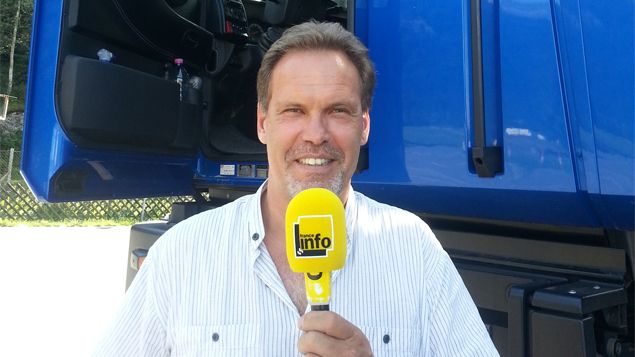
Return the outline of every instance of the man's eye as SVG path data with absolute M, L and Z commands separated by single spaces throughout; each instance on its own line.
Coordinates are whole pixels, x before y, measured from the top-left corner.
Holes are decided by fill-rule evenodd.
M 300 108 L 288 108 L 283 111 L 286 113 L 300 113 L 302 112 Z

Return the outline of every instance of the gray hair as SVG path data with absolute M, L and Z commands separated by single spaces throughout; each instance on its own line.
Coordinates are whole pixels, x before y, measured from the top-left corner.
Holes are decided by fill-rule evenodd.
M 279 61 L 289 52 L 297 50 L 332 50 L 344 53 L 357 69 L 360 78 L 361 90 L 361 100 L 362 108 L 365 112 L 370 109 L 373 92 L 376 80 L 374 67 L 368 56 L 368 49 L 351 33 L 346 30 L 338 23 L 322 23 L 310 21 L 289 28 L 283 34 L 270 48 L 264 55 L 257 77 L 257 84 L 258 100 L 263 110 L 267 110 L 270 97 L 269 89 L 273 70 Z

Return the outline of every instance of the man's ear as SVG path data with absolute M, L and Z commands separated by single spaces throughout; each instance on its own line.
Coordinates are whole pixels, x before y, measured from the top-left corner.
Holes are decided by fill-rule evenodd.
M 266 139 L 266 132 L 265 127 L 266 113 L 262 106 L 260 102 L 258 102 L 257 107 L 257 134 L 259 139 L 262 143 L 266 145 L 267 144 Z
M 362 118 L 362 128 L 360 144 L 365 145 L 368 141 L 370 130 L 370 115 L 368 110 L 363 113 Z

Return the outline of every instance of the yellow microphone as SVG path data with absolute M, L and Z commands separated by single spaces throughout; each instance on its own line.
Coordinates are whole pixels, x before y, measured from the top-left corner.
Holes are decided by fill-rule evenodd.
M 285 220 L 286 244 L 287 257 L 292 271 L 305 273 L 305 284 L 308 302 L 313 310 L 329 310 L 331 271 L 341 269 L 344 265 L 346 254 L 346 228 L 344 208 L 342 203 L 338 196 L 326 189 L 320 188 L 312 188 L 303 191 L 296 195 L 290 202 L 287 208 Z

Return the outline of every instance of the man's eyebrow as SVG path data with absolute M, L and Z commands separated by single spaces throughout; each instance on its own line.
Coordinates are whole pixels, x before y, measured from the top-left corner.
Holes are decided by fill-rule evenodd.
M 281 107 L 285 108 L 292 107 L 303 107 L 302 103 L 290 101 L 284 101 L 284 100 L 277 103 L 276 102 L 276 107 Z
M 335 107 L 343 106 L 348 107 L 355 107 L 355 102 L 351 100 L 352 101 L 340 101 L 332 103 L 332 104 L 328 106 L 332 108 Z

